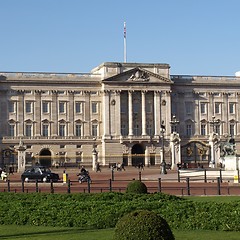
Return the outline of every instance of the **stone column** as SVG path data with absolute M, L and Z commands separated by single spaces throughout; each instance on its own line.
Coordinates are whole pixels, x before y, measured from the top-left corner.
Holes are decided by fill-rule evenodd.
M 57 100 L 57 91 L 54 91 L 53 89 L 52 94 L 52 121 L 51 132 L 51 136 L 57 136 L 58 134 L 58 112 L 57 105 L 58 107 Z
M 133 109 L 132 96 L 133 92 L 132 91 L 128 91 L 128 98 L 129 114 L 129 136 L 133 136 Z
M 142 91 L 141 94 L 142 92 L 142 134 L 143 136 L 147 135 L 146 130 L 146 91 Z
M 109 95 L 109 91 L 104 90 L 103 95 L 103 137 L 106 138 L 110 136 L 110 117 L 109 119 L 110 111 Z
M 24 113 L 25 115 L 24 110 L 25 110 L 24 103 L 24 92 L 22 91 L 18 91 L 19 96 L 18 101 L 19 99 L 18 110 L 18 132 L 16 132 L 16 135 L 20 137 L 22 137 L 24 134 Z
M 150 147 L 146 146 L 145 153 L 145 166 L 149 166 L 150 164 L 149 165 L 150 159 L 149 148 Z
M 67 108 L 68 112 L 69 120 L 68 118 L 69 122 L 69 128 L 68 128 L 69 130 L 68 135 L 70 136 L 74 136 L 74 114 L 75 110 L 74 99 L 74 91 L 68 91 L 69 97 L 69 107 Z
M 24 146 L 24 145 L 21 139 L 20 138 L 19 147 L 18 145 L 16 149 L 18 152 L 18 172 L 22 173 L 23 171 L 24 173 L 26 162 L 26 156 L 25 154 L 26 146 Z
M 35 115 L 35 119 L 36 123 L 35 128 L 35 136 L 39 137 L 40 135 L 41 137 L 41 115 L 42 111 L 41 106 L 41 90 L 35 90 L 35 112 L 34 110 Z
M 115 134 L 118 136 L 122 135 L 121 134 L 121 96 L 120 91 L 115 91 L 115 120 L 114 118 L 115 126 Z
M 223 98 L 222 111 L 224 112 L 221 112 L 222 120 L 221 118 L 222 122 L 222 127 L 221 131 L 222 130 L 221 134 L 229 133 L 229 104 L 228 93 L 223 93 Z
M 161 120 L 160 115 L 160 92 L 158 91 L 154 91 L 154 121 L 155 127 L 154 125 L 155 132 L 155 136 L 159 136 L 160 134 L 160 118 Z

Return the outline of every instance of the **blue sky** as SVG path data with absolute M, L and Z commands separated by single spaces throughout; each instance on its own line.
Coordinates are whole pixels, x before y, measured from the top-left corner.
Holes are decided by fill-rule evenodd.
M 113 0 L 0 0 L 0 28 L 1 32 L 0 39 L 0 71 L 8 71 L 19 72 L 23 71 L 58 72 L 80 72 L 85 73 L 104 62 L 123 62 L 123 24 L 126 20 L 127 28 L 127 61 L 145 63 L 168 63 L 171 67 L 171 74 L 216 75 L 233 76 L 235 72 L 240 70 L 240 0 L 234 0 L 123 0 L 119 1 Z

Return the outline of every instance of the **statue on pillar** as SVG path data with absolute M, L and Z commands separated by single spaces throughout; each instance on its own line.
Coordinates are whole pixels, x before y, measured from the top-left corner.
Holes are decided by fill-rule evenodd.
M 172 159 L 171 162 L 171 167 L 172 169 L 176 169 L 177 168 L 177 164 L 180 163 L 181 163 L 181 149 L 180 144 L 181 140 L 178 133 L 174 132 L 173 132 L 170 137 L 170 143 Z
M 96 150 L 96 146 L 94 141 L 92 153 L 92 170 L 95 171 L 97 162 L 98 160 L 98 154 Z
M 24 172 L 26 163 L 26 154 L 25 156 L 26 147 L 23 142 L 21 138 L 20 139 L 19 144 L 16 149 L 18 152 L 18 172 Z
M 217 155 L 219 142 L 220 141 L 217 133 L 213 132 L 214 133 L 210 134 L 209 140 L 209 144 L 211 149 L 211 158 L 209 163 L 209 167 L 214 168 L 215 168 L 216 164 L 219 159 L 217 159 Z

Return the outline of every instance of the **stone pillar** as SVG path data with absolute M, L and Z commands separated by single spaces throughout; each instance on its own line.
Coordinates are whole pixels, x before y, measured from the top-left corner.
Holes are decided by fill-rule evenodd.
M 19 145 L 16 149 L 18 152 L 18 172 L 22 173 L 23 171 L 24 173 L 26 162 L 26 154 L 25 156 L 26 145 L 25 147 L 21 139 L 20 140 Z
M 17 92 L 19 93 L 19 99 L 18 97 L 19 102 L 18 107 L 18 132 L 16 132 L 16 135 L 20 137 L 22 137 L 24 134 L 24 113 L 25 115 L 24 110 L 25 110 L 24 103 L 24 92 L 22 91 Z
M 34 110 L 35 115 L 35 119 L 36 123 L 35 128 L 35 136 L 39 137 L 40 135 L 41 137 L 41 115 L 42 111 L 41 106 L 41 90 L 35 90 L 35 112 Z
M 209 138 L 209 142 L 211 153 L 211 159 L 209 163 L 209 167 L 214 168 L 215 168 L 216 164 L 219 160 L 220 159 L 216 159 L 218 148 L 218 144 L 219 140 L 218 139 L 218 135 L 215 133 L 211 133 Z
M 129 136 L 133 136 L 133 107 L 132 96 L 133 92 L 132 91 L 128 91 L 128 98 L 129 114 Z
M 159 136 L 160 134 L 160 118 L 161 120 L 160 115 L 160 92 L 158 91 L 154 91 L 154 121 L 155 127 L 154 125 L 155 132 L 155 136 Z
M 103 99 L 103 125 L 104 123 L 103 128 L 103 137 L 105 138 L 110 136 L 110 119 L 109 114 L 110 116 L 110 110 L 109 95 L 109 91 L 107 91 L 105 90 L 103 94 L 104 94 Z
M 171 163 L 171 169 L 177 169 L 177 164 L 180 163 L 181 163 L 181 148 L 180 144 L 181 140 L 178 133 L 175 132 L 171 134 L 170 139 L 171 155 L 172 156 Z
M 57 91 L 54 91 L 53 89 L 52 94 L 52 115 L 51 132 L 51 136 L 57 136 L 58 134 L 58 112 L 57 105 L 58 107 L 57 100 Z
M 146 146 L 145 153 L 145 166 L 149 166 L 150 165 L 149 162 L 150 164 L 150 159 L 149 148 L 150 147 Z
M 98 158 L 98 154 L 95 148 L 94 148 L 92 152 L 92 170 L 95 171 L 96 167 L 97 160 Z
M 115 91 L 115 117 L 114 121 L 115 125 L 115 134 L 118 136 L 122 135 L 121 134 L 121 96 L 120 91 Z
M 69 107 L 67 108 L 68 112 L 69 122 L 68 135 L 70 136 L 74 136 L 74 114 L 75 110 L 74 97 L 74 91 L 68 91 L 69 97 Z
M 144 91 L 140 92 L 142 93 L 142 135 L 145 136 L 147 135 L 146 130 L 146 92 Z

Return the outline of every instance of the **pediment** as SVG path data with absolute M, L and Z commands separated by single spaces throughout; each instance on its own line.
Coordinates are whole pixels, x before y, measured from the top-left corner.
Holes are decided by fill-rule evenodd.
M 169 83 L 169 84 L 173 83 L 171 80 L 165 77 L 147 70 L 138 67 L 127 71 L 103 80 L 104 83 L 127 83 L 131 84 L 138 83 L 136 84 L 143 83 L 165 83 Z

